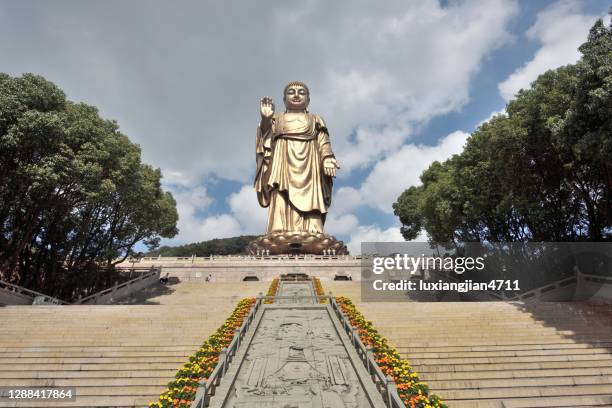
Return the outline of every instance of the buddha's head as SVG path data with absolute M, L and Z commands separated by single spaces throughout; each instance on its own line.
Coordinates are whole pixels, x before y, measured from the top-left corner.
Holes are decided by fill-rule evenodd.
M 310 100 L 308 87 L 304 83 L 297 81 L 292 81 L 285 86 L 283 100 L 287 111 L 306 111 Z

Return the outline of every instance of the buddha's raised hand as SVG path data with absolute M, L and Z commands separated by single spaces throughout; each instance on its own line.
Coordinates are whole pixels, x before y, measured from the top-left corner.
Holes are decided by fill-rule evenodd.
M 261 99 L 260 104 L 260 110 L 261 116 L 262 118 L 267 120 L 271 119 L 274 113 L 274 104 L 271 97 L 266 96 Z

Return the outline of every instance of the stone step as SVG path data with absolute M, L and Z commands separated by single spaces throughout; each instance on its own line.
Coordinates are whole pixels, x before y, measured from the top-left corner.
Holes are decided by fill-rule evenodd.
M 113 386 L 166 386 L 170 379 L 163 377 L 139 377 L 115 378 L 112 374 L 105 378 L 81 378 L 77 377 L 73 378 L 57 378 L 53 379 L 49 378 L 40 379 L 24 378 L 17 379 L 13 378 L 8 379 L 0 378 L 0 387 L 10 386 L 19 387 L 72 387 Z
M 193 354 L 194 348 L 187 350 L 153 351 L 115 351 L 99 352 L 93 351 L 89 352 L 85 351 L 79 352 L 66 351 L 62 352 L 53 351 L 43 352 L 6 352 L 0 353 L 0 360 L 6 358 L 22 358 L 26 359 L 31 358 L 76 358 L 80 357 L 91 358 L 103 358 L 126 357 L 175 357 L 177 356 L 186 357 Z
M 569 344 L 578 344 L 583 342 L 588 342 L 588 339 L 559 338 L 527 339 L 529 338 L 506 341 L 498 339 L 493 339 L 489 342 L 487 338 L 468 340 L 470 339 L 454 339 L 452 343 L 453 347 L 459 346 L 468 347 L 482 346 L 486 347 L 495 346 L 514 346 L 518 345 L 531 346 L 546 345 Z M 449 342 L 441 339 L 436 339 L 436 341 L 420 341 L 419 344 L 422 347 L 432 348 L 439 347 L 445 347 L 449 346 Z M 390 344 L 415 344 L 415 338 L 405 337 L 399 337 L 386 336 Z
M 612 366 L 610 360 L 588 360 L 586 361 L 562 361 L 558 362 L 554 361 L 536 362 L 504 363 L 463 364 L 445 365 L 424 365 L 412 364 L 412 368 L 421 373 L 458 371 L 481 371 L 504 370 L 518 370 L 560 369 L 575 368 L 585 368 L 608 367 Z
M 0 347 L 0 353 L 20 351 L 24 353 L 35 352 L 45 352 L 49 351 L 54 352 L 70 352 L 74 351 L 79 352 L 118 352 L 139 351 L 144 352 L 167 351 L 194 351 L 194 344 L 179 344 L 167 345 L 155 346 L 150 345 L 120 346 L 115 345 L 111 346 L 84 346 L 80 345 L 68 346 L 61 345 L 57 346 L 47 346 L 21 347 L 17 346 L 9 347 Z
M 174 363 L 153 363 L 143 362 L 136 365 L 132 363 L 109 363 L 87 364 L 51 364 L 43 363 L 36 366 L 36 370 L 51 371 L 96 371 L 119 370 L 129 370 L 131 369 L 135 371 L 142 370 L 153 370 L 157 369 L 168 370 L 172 369 L 176 370 L 182 366 L 182 364 Z M 4 364 L 0 363 L 0 372 L 21 371 L 28 371 L 22 366 L 16 366 L 12 364 Z
M 612 350 L 612 342 L 598 342 L 594 341 L 589 344 L 585 343 L 567 343 L 531 344 L 509 344 L 477 346 L 468 345 L 466 346 L 460 346 L 447 344 L 443 346 L 436 347 L 420 346 L 413 345 L 406 347 L 399 347 L 396 349 L 409 353 L 446 352 L 492 351 L 539 350 L 553 350 L 572 349 L 570 350 L 601 348 Z
M 145 396 L 84 396 L 78 397 L 73 401 L 64 401 L 56 400 L 44 402 L 0 402 L 0 408 L 9 407 L 51 407 L 55 408 L 66 407 L 125 407 L 143 407 L 147 406 L 149 402 L 157 400 L 158 395 L 152 395 Z
M 91 396 L 141 396 L 148 397 L 152 395 L 158 395 L 166 388 L 162 386 L 152 386 L 148 385 L 144 386 L 141 385 L 127 386 L 120 385 L 122 386 L 111 386 L 107 387 L 93 386 L 79 386 L 76 390 L 76 398 L 79 399 L 80 397 Z
M 536 331 L 531 332 L 529 331 L 493 331 L 490 333 L 482 333 L 480 328 L 478 331 L 474 330 L 457 331 L 453 333 L 453 338 L 458 339 L 477 340 L 485 338 L 495 339 L 495 341 L 506 338 L 510 340 L 538 339 L 530 343 L 537 344 L 539 339 L 549 340 L 560 339 L 562 343 L 569 339 L 584 342 L 612 342 L 612 335 L 609 330 L 593 331 L 563 331 L 565 332 L 553 331 L 542 332 Z M 444 335 L 438 332 L 422 332 L 417 329 L 408 329 L 403 331 L 395 330 L 386 330 L 380 327 L 377 331 L 387 333 L 386 337 L 391 337 L 401 339 L 405 339 L 408 333 L 414 333 L 418 332 L 418 336 L 413 336 L 413 341 L 409 344 L 414 344 L 414 347 L 418 347 L 432 339 L 437 341 L 445 339 Z
M 184 363 L 187 359 L 183 356 L 165 356 L 161 357 L 155 356 L 147 356 L 145 357 L 58 357 L 48 357 L 42 358 L 32 357 L 10 358 L 4 358 L 0 357 L 0 365 L 8 364 L 26 366 L 48 364 L 61 364 L 65 365 L 82 364 L 99 364 L 128 363 L 134 364 L 149 363 L 170 363 L 175 364 Z
M 171 285 L 173 292 L 142 296 L 141 302 L 156 301 L 159 305 L 92 305 L 57 307 L 51 306 L 0 307 L 0 319 L 3 329 L 0 333 L 0 386 L 77 386 L 77 401 L 23 402 L 19 404 L 1 402 L 0 406 L 95 407 L 142 407 L 157 399 L 185 362 L 223 322 L 235 307 L 238 300 L 268 288 L 268 281 L 259 288 L 240 284 L 214 285 Z
M 602 384 L 608 384 L 612 386 L 612 375 L 586 375 L 584 376 L 569 376 L 547 377 L 539 377 L 495 379 L 468 380 L 458 381 L 428 380 L 427 382 L 430 387 L 439 390 L 459 390 L 476 389 L 499 388 L 530 387 L 559 386 L 591 385 Z
M 137 370 L 128 368 L 123 370 L 108 370 L 86 371 L 68 371 L 64 370 L 46 371 L 42 370 L 30 371 L 0 371 L 0 379 L 53 379 L 60 378 L 64 379 L 73 378 L 159 378 L 165 378 L 169 383 L 173 378 L 178 368 L 166 369 L 139 369 Z
M 448 390 L 444 391 L 445 400 L 448 401 L 460 399 L 473 399 L 484 398 L 488 399 L 497 398 L 522 398 L 529 397 L 536 398 L 554 396 L 581 396 L 606 395 L 610 396 L 612 388 L 610 384 L 598 384 L 596 385 L 577 385 L 569 387 L 567 386 L 527 387 L 514 388 L 510 387 L 498 388 L 456 390 Z
M 526 363 L 549 362 L 595 361 L 606 361 L 610 362 L 612 367 L 612 354 L 602 353 L 604 354 L 570 355 L 553 355 L 516 357 L 518 356 L 480 357 L 448 358 L 434 358 L 418 359 L 414 358 L 410 360 L 413 366 L 442 365 L 480 364 L 501 363 Z
M 450 314 L 442 316 L 436 316 L 438 321 L 449 324 L 451 326 L 459 326 L 459 322 L 465 322 L 466 325 L 475 326 L 481 321 L 498 324 L 513 324 L 532 323 L 543 326 L 547 326 L 560 324 L 563 325 L 584 324 L 589 321 L 593 321 L 595 325 L 604 325 L 610 322 L 610 318 L 598 316 L 580 315 L 567 315 L 563 319 L 563 312 L 561 311 L 553 315 L 548 316 L 544 315 L 533 316 L 525 315 L 516 315 L 521 312 L 498 314 L 493 313 L 480 315 L 468 314 L 463 315 L 459 314 Z M 404 318 L 394 314 L 381 316 L 375 313 L 369 313 L 376 316 L 377 321 L 380 317 L 380 324 L 385 325 L 394 322 L 409 325 L 420 325 L 429 321 L 425 318 L 413 318 L 412 315 L 416 313 L 427 313 L 427 311 L 422 311 L 398 310 L 397 313 L 405 313 Z M 512 321 L 504 320 L 512 317 Z M 410 316 L 410 318 L 405 317 Z
M 531 369 L 521 370 L 487 370 L 457 371 L 435 372 L 424 372 L 418 371 L 421 378 L 427 381 L 450 381 L 502 379 L 520 379 L 552 377 L 571 377 L 575 378 L 581 376 L 603 376 L 612 375 L 612 367 L 589 367 L 583 368 L 571 367 L 563 370 L 553 369 L 545 369 L 535 370 Z
M 548 349 L 516 350 L 468 351 L 446 352 L 421 352 L 418 354 L 420 358 L 438 359 L 461 358 L 486 357 L 513 357 L 542 356 L 565 355 L 580 355 L 603 354 L 609 354 L 612 350 L 604 348 L 562 348 L 560 349 Z M 398 347 L 396 350 L 407 358 L 412 354 L 404 348 Z M 0 354 L 1 359 L 3 354 Z
M 68 342 L 58 342 L 57 346 L 88 347 L 111 347 L 115 346 L 138 347 L 139 342 L 134 338 L 130 341 L 113 341 L 113 339 L 97 340 L 93 339 L 81 340 L 76 340 Z M 156 341 L 148 341 L 148 346 L 163 346 L 173 342 L 181 342 L 181 345 L 193 347 L 202 344 L 202 338 L 198 337 L 194 338 L 191 342 L 182 338 L 167 337 L 166 339 L 160 339 Z M 40 347 L 45 346 L 44 338 L 38 341 L 26 341 L 22 342 L 22 346 L 27 348 Z M 20 343 L 13 342 L 5 346 L 9 347 L 18 348 Z M 48 344 L 51 348 L 54 344 Z
M 498 399 L 458 400 L 445 400 L 449 407 L 456 408 L 563 408 L 590 408 L 594 407 L 601 408 L 607 408 L 612 407 L 612 396 L 586 395 L 581 396 L 542 397 L 536 398 L 519 398 L 505 399 L 501 401 Z

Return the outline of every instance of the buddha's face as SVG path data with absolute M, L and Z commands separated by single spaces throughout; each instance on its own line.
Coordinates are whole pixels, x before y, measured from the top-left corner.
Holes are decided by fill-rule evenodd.
M 308 90 L 302 86 L 298 85 L 292 85 L 286 89 L 283 100 L 284 100 L 285 105 L 288 110 L 305 110 L 310 102 Z

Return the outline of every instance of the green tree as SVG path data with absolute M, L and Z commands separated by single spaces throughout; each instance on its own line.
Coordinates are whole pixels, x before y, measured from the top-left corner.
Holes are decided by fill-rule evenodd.
M 182 245 L 173 247 L 163 246 L 146 254 L 148 256 L 153 256 L 188 257 L 195 255 L 201 257 L 206 257 L 212 255 L 231 255 L 246 254 L 248 244 L 258 236 L 247 235 L 229 238 L 215 239 L 201 242 Z
M 522 90 L 506 107 L 507 115 L 498 115 L 479 127 L 469 138 L 462 152 L 443 163 L 434 162 L 421 176 L 422 185 L 409 187 L 392 206 L 402 225 L 402 234 L 406 240 L 414 239 L 423 228 L 433 241 L 570 241 L 584 240 L 597 241 L 612 239 L 612 126 L 612 29 L 599 20 L 591 29 L 587 42 L 580 47 L 582 57 L 577 63 L 546 72 L 533 83 L 530 89 Z
M 78 282 L 79 274 L 105 266 L 109 270 L 112 265 L 132 254 L 134 245 L 141 241 L 153 248 L 157 246 L 161 237 L 172 237 L 177 233 L 176 224 L 178 218 L 174 198 L 160 187 L 161 172 L 141 162 L 140 148 L 119 131 L 117 122 L 101 119 L 96 108 L 68 101 L 61 90 L 42 77 L 28 74 L 15 78 L 0 73 L 0 278 L 50 293 L 65 292 L 69 282 Z

